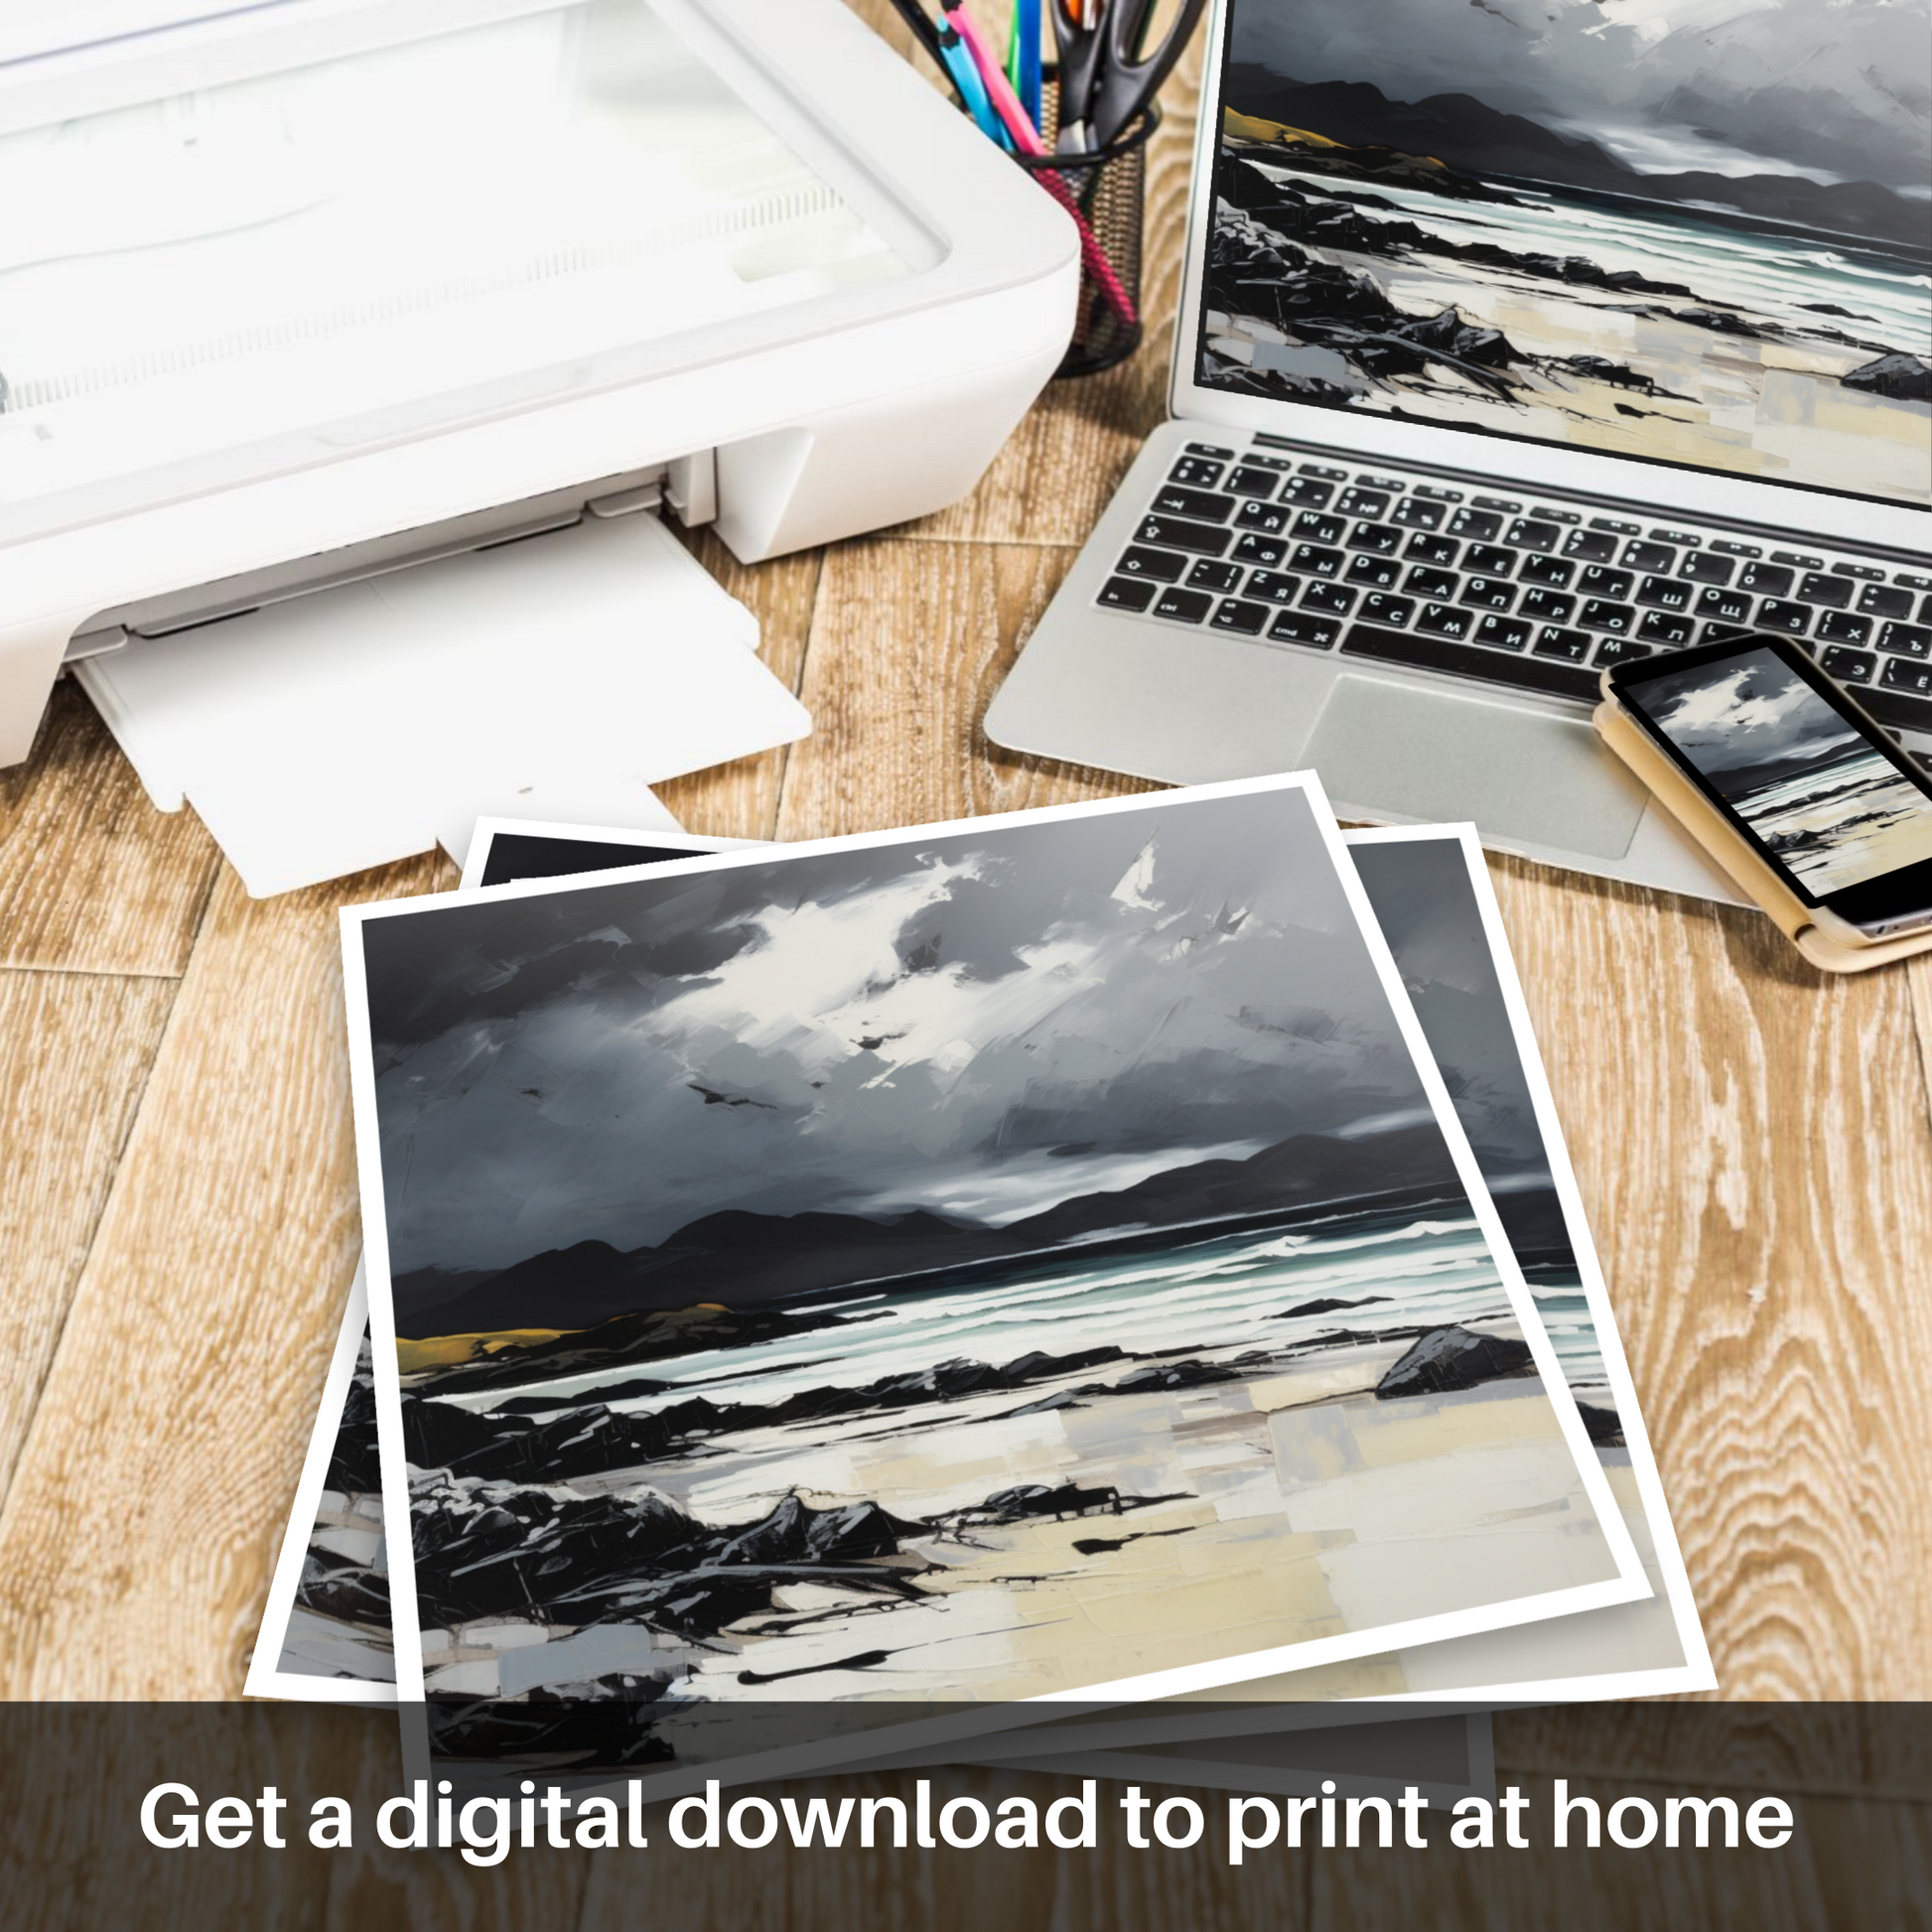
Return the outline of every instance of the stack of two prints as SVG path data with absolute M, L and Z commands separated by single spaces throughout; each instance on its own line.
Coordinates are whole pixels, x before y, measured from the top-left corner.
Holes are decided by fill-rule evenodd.
M 1339 835 L 1313 778 L 1293 776 L 782 848 L 484 825 L 459 895 L 345 913 L 345 965 L 364 1194 L 368 1340 L 351 1307 L 249 1689 L 402 1705 L 409 1755 L 649 1778 L 661 1790 L 873 1762 L 975 1758 L 1253 1786 L 1322 1757 L 1282 1740 L 1376 1719 L 1426 1756 L 1437 1710 L 1710 1687 L 1710 1663 L 1473 834 L 1449 827 Z M 1440 1783 L 1480 1782 L 1479 1748 Z

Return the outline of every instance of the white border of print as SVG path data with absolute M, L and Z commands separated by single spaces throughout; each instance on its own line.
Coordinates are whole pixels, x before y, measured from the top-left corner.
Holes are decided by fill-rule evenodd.
M 1062 1704 L 1180 1695 L 1649 1596 L 1651 1588 L 1449 1097 L 1344 847 L 1316 773 L 1303 772 L 786 845 L 776 854 L 764 847 L 596 876 L 525 882 L 492 889 L 502 898 L 596 892 L 634 880 L 696 875 L 828 853 L 864 850 L 984 833 L 1002 824 L 1172 810 L 1191 800 L 1296 790 L 1309 806 L 1492 1255 L 1618 1574 L 1602 1582 L 1073 1689 L 968 1713 L 919 1720 L 742 1760 L 668 1773 L 651 1787 L 665 1795 L 726 1773 L 770 1777 L 1044 1721 Z M 352 1094 L 361 1192 L 390 1575 L 398 1698 L 405 1708 L 405 1752 L 413 1767 L 427 1764 L 427 1732 L 398 1377 L 361 928 L 377 920 L 432 916 L 456 902 L 440 897 L 341 908 Z
M 297 1594 L 368 1316 L 364 1266 L 358 1261 L 320 1398 L 318 1412 L 244 1683 L 246 1696 L 385 1708 L 397 1701 L 392 1682 L 329 1677 L 280 1669 L 296 1607 Z
M 587 883 L 603 878 L 600 872 L 581 872 L 560 876 L 551 881 L 509 882 L 487 889 L 481 885 L 497 835 L 689 851 L 696 857 L 747 849 L 777 851 L 771 842 L 700 835 L 673 828 L 642 830 L 529 821 L 485 815 L 476 820 L 457 891 L 463 895 L 487 890 L 492 897 L 507 896 L 512 885 Z M 445 903 L 451 896 L 438 896 Z

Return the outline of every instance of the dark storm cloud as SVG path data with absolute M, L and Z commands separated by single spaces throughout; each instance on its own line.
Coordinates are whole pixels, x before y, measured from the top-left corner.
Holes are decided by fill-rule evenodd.
M 1755 649 L 1641 685 L 1639 695 L 1646 710 L 1699 770 L 1715 779 L 1811 759 L 1856 745 L 1859 735 L 1794 672 L 1769 651 Z
M 953 835 L 466 905 L 429 905 L 365 923 L 388 1217 L 394 1267 L 491 1267 L 590 1237 L 632 1248 L 717 1209 L 889 1211 L 915 1205 L 996 1221 L 1186 1162 L 1419 1109 L 1422 1091 L 1304 797 L 1271 792 Z
M 1927 185 L 1928 77 L 1924 10 L 1912 0 L 1236 0 L 1232 55 L 1303 82 L 1369 80 L 1400 101 L 1460 92 L 1567 133 L 1589 136 L 1641 172 L 1713 167 L 1725 173 L 1797 171 L 1883 184 L 1922 196 Z

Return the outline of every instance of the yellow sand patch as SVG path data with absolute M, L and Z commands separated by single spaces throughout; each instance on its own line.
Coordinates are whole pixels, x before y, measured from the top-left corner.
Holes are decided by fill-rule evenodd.
M 456 1334 L 415 1339 L 397 1338 L 398 1369 L 402 1373 L 413 1373 L 426 1368 L 454 1365 L 491 1355 L 504 1348 L 525 1346 L 555 1339 L 568 1331 L 539 1328 Z
M 1243 114 L 1230 108 L 1223 108 L 1223 136 L 1278 145 L 1347 150 L 1348 145 L 1310 131 Z M 1445 165 L 1434 156 L 1406 155 L 1407 159 L 1427 168 L 1442 169 Z
M 1370 1468 L 1387 1467 L 1514 1439 L 1542 1439 L 1561 1435 L 1553 1407 L 1539 1384 L 1524 1379 L 1524 1393 L 1455 1404 L 1411 1419 L 1396 1415 L 1355 1432 L 1354 1445 Z

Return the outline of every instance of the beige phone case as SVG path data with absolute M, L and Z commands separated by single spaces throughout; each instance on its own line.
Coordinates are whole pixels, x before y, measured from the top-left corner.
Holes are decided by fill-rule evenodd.
M 1606 696 L 1593 713 L 1593 724 L 1606 746 L 1620 758 L 1702 847 L 1795 943 L 1805 958 L 1820 969 L 1835 972 L 1863 971 L 1932 950 L 1932 927 L 1901 937 L 1860 943 L 1845 941 L 1817 926 L 1815 912 L 1794 895 L 1775 871 L 1683 774 L 1614 699 Z

